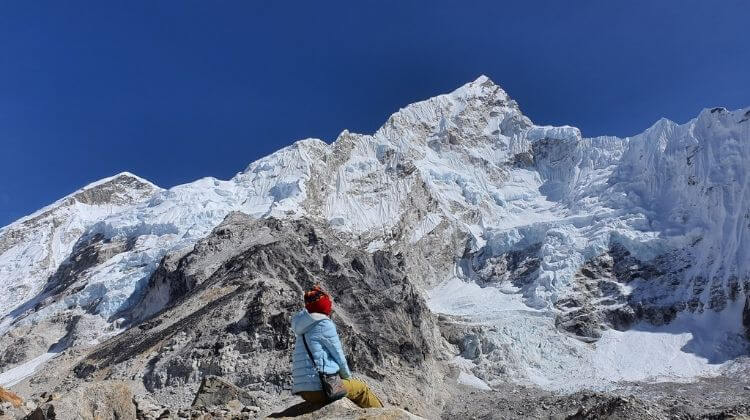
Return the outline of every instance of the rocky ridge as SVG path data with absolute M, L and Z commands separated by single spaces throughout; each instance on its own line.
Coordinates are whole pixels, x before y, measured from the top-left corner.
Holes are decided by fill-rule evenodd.
M 249 391 L 257 406 L 271 407 L 283 392 L 291 387 L 289 367 L 294 336 L 289 329 L 290 316 L 300 308 L 300 296 L 305 289 L 319 282 L 335 296 L 335 318 L 342 340 L 351 357 L 350 365 L 355 372 L 377 381 L 376 389 L 387 389 L 388 400 L 428 414 L 433 402 L 445 398 L 441 386 L 425 388 L 416 385 L 422 383 L 441 384 L 446 345 L 441 337 L 436 320 L 404 270 L 403 257 L 384 251 L 369 254 L 350 247 L 328 228 L 306 220 L 253 219 L 240 213 L 233 213 L 206 238 L 198 242 L 194 250 L 172 264 L 168 256 L 151 281 L 142 300 L 134 306 L 131 315 L 134 326 L 99 346 L 72 369 L 74 377 L 86 380 L 139 380 L 148 392 L 175 409 L 189 405 L 205 375 L 218 375 Z M 164 301 L 164 309 L 154 316 L 141 319 L 142 307 Z M 199 268 L 215 266 L 216 270 L 209 274 Z

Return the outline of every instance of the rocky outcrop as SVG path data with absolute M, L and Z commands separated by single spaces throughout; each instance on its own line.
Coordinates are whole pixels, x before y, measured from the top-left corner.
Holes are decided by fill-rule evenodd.
M 536 243 L 522 249 L 508 251 L 500 255 L 495 255 L 483 248 L 473 252 L 468 244 L 459 265 L 465 276 L 473 280 L 482 286 L 500 286 L 506 282 L 523 291 L 524 287 L 531 286 L 540 266 L 541 262 L 539 255 L 541 244 Z
M 203 379 L 191 407 L 213 407 L 226 405 L 233 401 L 237 401 L 246 406 L 256 406 L 257 403 L 254 397 L 246 391 L 216 376 L 208 376 Z
M 160 271 L 171 270 L 168 275 L 152 281 L 148 292 L 135 310 L 143 314 L 140 305 L 152 301 L 150 293 L 167 293 L 162 300 L 166 305 L 160 312 L 100 346 L 75 368 L 77 377 L 141 378 L 146 389 L 166 406 L 187 407 L 202 379 L 208 375 L 219 375 L 245 389 L 252 395 L 252 402 L 261 408 L 270 406 L 291 386 L 290 363 L 294 337 L 289 327 L 291 315 L 302 307 L 302 291 L 318 282 L 333 295 L 335 305 L 334 318 L 353 370 L 368 377 L 373 388 L 388 400 L 407 405 L 417 412 L 433 413 L 442 398 L 443 342 L 435 320 L 404 270 L 403 256 L 385 251 L 367 253 L 351 247 L 324 226 L 308 220 L 257 220 L 234 212 L 192 251 Z M 159 287 L 164 279 L 180 282 L 178 287 Z M 432 387 L 421 387 L 420 383 L 431 383 Z M 204 267 L 216 267 L 212 273 Z
M 90 419 L 102 419 L 106 418 L 121 419 L 136 419 L 136 410 L 132 400 L 133 396 L 129 383 L 121 381 L 101 381 L 96 383 L 83 383 L 63 393 L 54 393 L 46 392 L 36 393 L 24 403 L 7 413 L 18 419 L 35 420 Z M 0 412 L 0 419 L 4 419 Z
M 574 286 L 569 294 L 557 300 L 555 307 L 560 311 L 556 319 L 557 327 L 585 341 L 596 341 L 604 329 L 611 328 L 622 331 L 629 329 L 637 321 L 646 321 L 656 326 L 671 323 L 680 311 L 699 312 L 708 310 L 719 312 L 732 302 L 744 298 L 742 285 L 734 279 L 725 284 L 711 284 L 704 278 L 691 279 L 692 287 L 687 288 L 681 274 L 689 269 L 691 264 L 685 257 L 670 253 L 658 256 L 648 261 L 642 261 L 635 257 L 621 244 L 612 243 L 607 252 L 584 263 L 574 277 Z M 711 297 L 704 302 L 703 295 L 707 293 Z
M 136 408 L 136 418 L 139 420 L 152 420 L 169 418 L 202 420 L 221 419 L 225 419 L 229 418 L 239 420 L 257 418 L 260 408 L 256 406 L 243 404 L 240 400 L 236 399 L 227 400 L 218 394 L 210 401 L 211 405 L 197 405 L 190 407 L 175 408 L 166 406 L 155 401 L 147 395 L 138 395 L 134 397 L 133 402 Z
M 8 403 L 14 407 L 19 407 L 23 403 L 23 399 L 19 396 L 12 392 L 0 386 L 0 403 Z
M 638 391 L 638 387 L 608 392 L 583 391 L 572 393 L 548 393 L 521 386 L 509 386 L 497 391 L 469 391 L 452 399 L 446 405 L 441 418 L 461 419 L 465 418 L 500 419 L 524 419 L 595 420 L 688 419 L 692 420 L 715 419 L 746 419 L 750 412 L 746 391 L 729 381 L 697 384 L 671 383 L 654 384 Z
M 28 406 L 24 404 L 23 398 L 15 393 L 8 390 L 0 386 L 0 420 L 10 420 L 20 418 L 22 418 L 28 414 L 33 407 L 30 402 L 26 402 Z

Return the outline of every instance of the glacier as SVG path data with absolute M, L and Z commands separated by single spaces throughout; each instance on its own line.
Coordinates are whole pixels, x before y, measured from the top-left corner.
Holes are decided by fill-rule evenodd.
M 686 378 L 716 373 L 745 349 L 742 318 L 744 298 L 750 294 L 750 121 L 750 108 L 731 111 L 721 108 L 704 109 L 696 118 L 681 125 L 662 118 L 643 133 L 630 137 L 584 137 L 576 127 L 535 126 L 501 87 L 482 76 L 452 92 L 406 106 L 388 118 L 383 126 L 371 136 L 343 131 L 331 145 L 319 139 L 303 139 L 253 163 L 229 180 L 206 178 L 165 190 L 128 172 L 102 180 L 0 230 L 0 277 L 6 286 L 0 293 L 0 334 L 46 322 L 65 313 L 88 319 L 69 346 L 89 346 L 130 326 L 126 310 L 143 297 L 143 289 L 163 258 L 173 252 L 187 252 L 234 210 L 259 218 L 314 218 L 330 225 L 352 244 L 368 250 L 393 249 L 405 253 L 433 311 L 465 316 L 469 322 L 489 327 L 488 338 L 499 350 L 463 364 L 465 382 L 491 384 L 507 376 L 550 388 L 573 387 L 652 378 Z M 649 354 L 635 354 L 639 348 L 664 357 L 645 364 Z M 721 326 L 717 335 L 706 335 L 706 324 Z M 148 313 L 158 312 L 165 301 L 156 299 Z M 706 346 L 719 345 L 721 354 L 707 354 Z M 593 273 L 606 280 L 601 285 L 585 273 Z M 709 340 L 699 345 L 688 345 L 698 339 Z

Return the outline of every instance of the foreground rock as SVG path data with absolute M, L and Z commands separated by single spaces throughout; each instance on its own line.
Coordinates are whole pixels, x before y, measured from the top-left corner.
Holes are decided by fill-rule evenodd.
M 291 407 L 281 412 L 270 414 L 268 418 L 277 418 L 288 419 L 292 418 L 301 420 L 334 419 L 382 420 L 415 420 L 423 418 L 398 408 L 389 407 L 374 409 L 363 409 L 358 407 L 348 399 L 345 398 L 324 406 L 306 403 L 301 403 Z
M 537 388 L 511 385 L 492 391 L 480 391 L 467 388 L 459 389 L 446 405 L 441 417 L 447 419 L 469 418 L 498 419 L 592 420 L 596 419 L 621 420 L 653 419 L 657 420 L 678 419 L 686 420 L 709 419 L 745 419 L 750 417 L 750 392 L 744 389 L 750 378 L 743 375 L 736 378 L 708 378 L 692 383 L 629 383 L 609 392 L 580 391 L 570 394 L 551 393 Z
M 227 405 L 235 401 L 246 406 L 256 406 L 258 401 L 248 392 L 216 376 L 208 376 L 203 379 L 191 407 L 213 407 Z
M 40 400 L 38 406 L 31 415 L 31 419 L 104 419 L 108 418 L 127 419 L 132 419 L 136 417 L 135 407 L 132 402 L 133 396 L 131 389 L 128 383 L 120 381 L 103 381 L 96 383 L 85 383 L 63 395 L 51 394 Z

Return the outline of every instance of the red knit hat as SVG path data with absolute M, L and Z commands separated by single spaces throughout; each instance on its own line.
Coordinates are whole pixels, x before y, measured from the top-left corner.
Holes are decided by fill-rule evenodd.
M 305 306 L 308 312 L 313 313 L 315 312 L 324 314 L 330 316 L 332 309 L 332 302 L 329 295 L 323 291 L 319 285 L 315 285 L 312 289 L 306 292 L 304 296 Z

